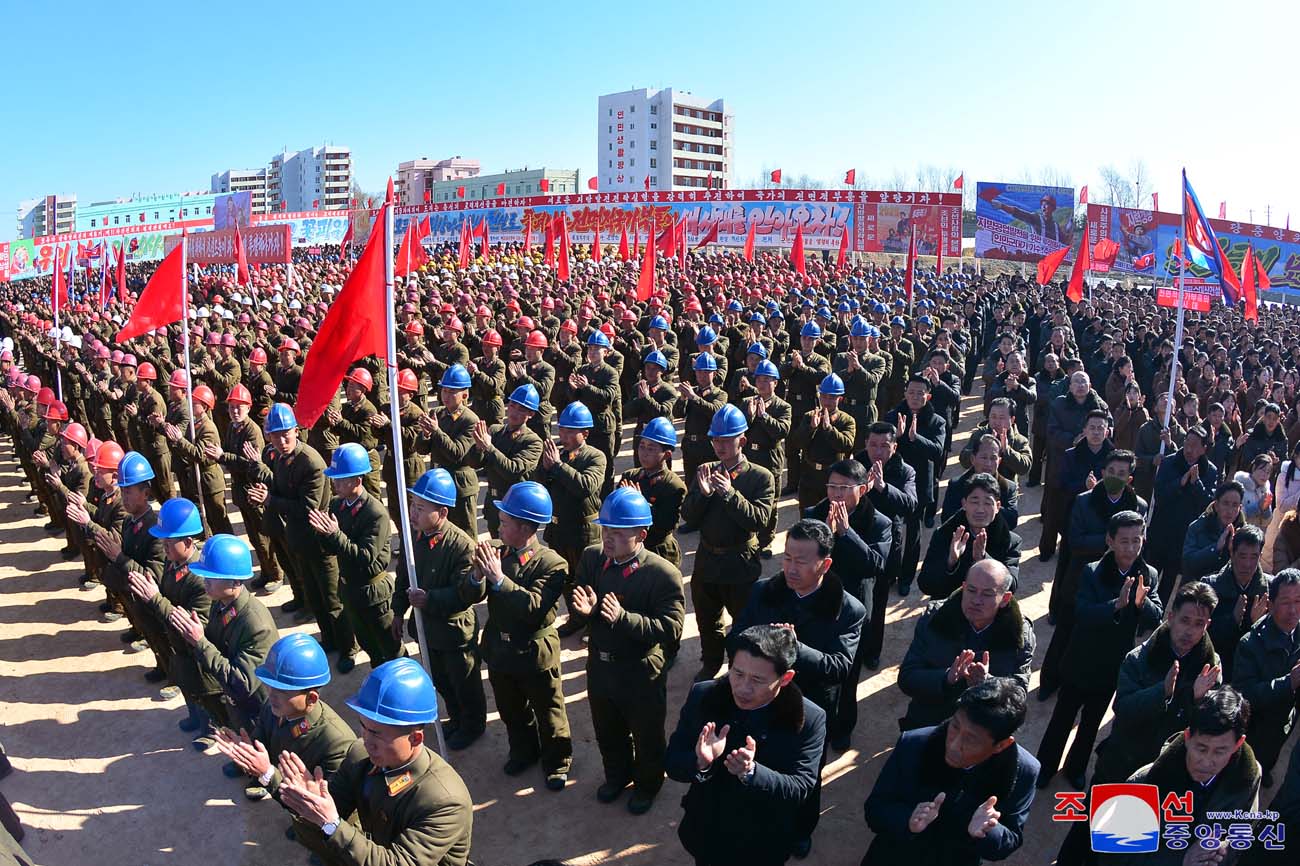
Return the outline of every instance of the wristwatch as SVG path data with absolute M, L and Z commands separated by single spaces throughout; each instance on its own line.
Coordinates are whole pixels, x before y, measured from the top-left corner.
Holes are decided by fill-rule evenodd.
M 322 825 L 320 829 L 324 836 L 331 837 L 336 831 L 338 827 L 338 823 L 333 820 Z

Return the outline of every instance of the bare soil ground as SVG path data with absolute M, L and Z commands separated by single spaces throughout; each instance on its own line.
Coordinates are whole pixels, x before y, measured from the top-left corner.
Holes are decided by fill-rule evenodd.
M 150 654 L 125 655 L 119 637 L 126 625 L 100 623 L 101 591 L 80 591 L 81 562 L 60 559 L 61 539 L 49 535 L 25 498 L 25 480 L 7 441 L 0 445 L 0 736 L 16 771 L 0 785 L 28 830 L 23 846 L 41 866 L 245 866 L 307 863 L 307 851 L 284 836 L 288 818 L 274 801 L 248 803 L 241 784 L 221 775 L 222 757 L 196 753 L 176 724 L 185 715 L 181 699 L 164 702 L 142 676 L 153 664 Z M 488 733 L 470 748 L 451 757 L 476 799 L 473 860 L 481 866 L 522 866 L 547 857 L 578 864 L 617 863 L 641 866 L 690 863 L 676 836 L 683 786 L 669 780 L 650 813 L 633 818 L 620 803 L 605 807 L 593 799 L 602 776 L 585 697 L 584 648 L 576 637 L 565 641 L 563 669 L 575 748 L 574 772 L 564 793 L 547 792 L 539 775 L 510 779 L 501 772 L 506 750 L 504 731 L 493 711 L 490 687 Z M 823 815 L 807 866 L 858 864 L 871 841 L 861 807 L 896 738 L 906 699 L 894 684 L 924 600 L 915 590 L 906 600 L 891 596 L 881 669 L 859 684 L 860 719 L 851 750 L 833 756 L 824 771 Z M 1039 663 L 1051 634 L 1045 617 L 1053 564 L 1037 561 L 1040 488 L 1022 491 L 1020 533 L 1024 540 L 1020 603 L 1036 624 Z M 1059 778 L 1035 803 L 1024 846 L 1008 863 L 1042 865 L 1052 862 L 1067 825 L 1051 823 L 1052 792 L 1066 786 Z M 670 673 L 668 725 L 671 731 L 698 664 L 697 632 L 689 607 L 680 662 Z M 326 701 L 355 722 L 342 701 L 356 690 L 370 667 L 363 662 L 348 676 L 338 676 L 323 690 Z M 1035 752 L 1053 706 L 1031 701 L 1030 717 L 1018 740 Z M 264 600 L 276 615 L 282 634 L 316 627 L 297 625 L 277 608 L 290 597 L 287 588 Z M 963 400 L 962 433 L 979 419 L 978 397 Z M 689 581 L 698 535 L 685 535 L 683 572 Z M 781 530 L 796 519 L 794 499 L 781 500 Z M 766 564 L 765 576 L 779 570 L 780 536 L 775 557 Z M 626 448 L 619 469 L 631 461 Z

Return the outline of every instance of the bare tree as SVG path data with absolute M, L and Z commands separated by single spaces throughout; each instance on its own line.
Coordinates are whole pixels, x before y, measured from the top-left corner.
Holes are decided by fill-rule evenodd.
M 1133 161 L 1130 166 L 1129 177 L 1134 189 L 1134 207 L 1144 207 L 1145 200 L 1144 196 L 1149 196 L 1153 184 L 1148 170 L 1143 160 L 1139 158 Z
M 1130 208 L 1135 206 L 1137 195 L 1134 185 L 1118 168 L 1112 164 L 1100 167 L 1099 172 L 1101 178 L 1102 194 L 1100 203 L 1118 207 Z

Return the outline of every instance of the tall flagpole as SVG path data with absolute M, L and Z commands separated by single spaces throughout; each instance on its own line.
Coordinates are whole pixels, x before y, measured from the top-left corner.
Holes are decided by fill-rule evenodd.
M 57 245 L 55 248 L 54 277 L 52 285 L 52 303 L 54 326 L 56 333 L 56 354 L 61 352 L 60 306 L 58 294 L 58 285 L 61 266 L 58 260 Z M 56 389 L 59 401 L 63 400 L 61 370 L 57 361 L 54 365 L 56 377 Z M 69 285 L 67 292 L 70 302 L 71 296 L 71 289 Z M 72 249 L 69 245 L 69 258 L 71 262 Z
M 386 202 L 383 208 L 384 220 L 385 301 L 386 307 L 387 371 L 390 400 L 389 413 L 392 438 L 394 468 L 397 490 L 393 492 L 399 504 L 399 529 L 401 537 L 401 550 L 410 586 L 419 586 L 415 567 L 411 528 L 409 520 L 407 494 L 401 435 L 401 419 L 398 380 L 396 330 L 395 273 L 393 250 L 394 226 L 393 202 Z M 430 661 L 422 614 L 412 605 L 411 610 L 414 617 L 422 665 L 429 671 Z M 434 727 L 439 754 L 445 759 L 448 753 L 440 720 L 435 719 Z
M 193 377 L 191 365 L 187 257 L 187 234 L 183 231 L 181 240 L 182 312 L 181 322 L 187 387 L 188 412 L 187 412 L 190 443 L 196 443 L 196 429 L 193 406 Z M 197 502 L 194 503 L 199 509 L 204 526 L 208 526 L 201 488 L 201 474 L 197 460 L 193 466 Z

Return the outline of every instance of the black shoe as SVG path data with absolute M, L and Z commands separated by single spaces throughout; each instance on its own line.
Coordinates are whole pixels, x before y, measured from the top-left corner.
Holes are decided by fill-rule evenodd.
M 1043 686 L 1040 681 L 1040 687 L 1037 693 L 1037 700 L 1040 702 L 1045 702 L 1051 699 L 1059 687 L 1058 685 Z
M 160 668 L 155 668 L 144 673 L 144 678 L 151 683 L 156 683 L 164 681 L 168 675 Z
M 555 773 L 547 775 L 545 783 L 546 788 L 553 792 L 563 791 L 566 786 L 568 778 L 567 773 Z
M 71 560 L 75 558 L 80 554 L 80 550 L 73 546 L 67 546 L 61 552 L 61 558 L 65 560 Z
M 839 734 L 831 738 L 830 742 L 832 749 L 838 752 L 845 752 L 851 748 L 851 734 Z
M 113 605 L 111 601 L 106 601 L 100 604 L 98 608 L 101 613 L 106 613 L 113 609 Z
M 783 496 L 789 496 L 797 494 L 797 485 L 788 485 L 782 489 L 780 495 Z
M 512 758 L 508 759 L 503 768 L 503 772 L 508 776 L 519 776 L 529 768 L 538 762 L 538 757 L 528 759 Z
M 281 612 L 288 614 L 300 610 L 303 606 L 301 602 L 296 599 L 290 599 L 281 606 Z
M 621 797 L 629 783 L 606 782 L 597 788 L 596 799 L 600 802 L 606 804 L 612 803 Z
M 56 533 L 60 531 L 60 527 L 52 521 L 46 523 L 43 528 L 47 533 Z
M 1064 776 L 1071 789 L 1077 791 L 1086 791 L 1086 777 L 1084 773 L 1073 774 L 1066 770 Z
M 693 681 L 697 683 L 715 679 L 721 667 L 721 664 L 704 664 L 697 672 L 694 676 Z
M 448 748 L 454 751 L 458 751 L 467 748 L 483 735 L 484 731 L 480 729 L 476 731 L 468 731 L 459 729 L 446 739 Z
M 192 716 L 187 716 L 178 723 L 178 728 L 184 732 L 188 733 L 192 733 L 200 729 L 202 721 Z
M 133 643 L 144 638 L 135 628 L 130 628 L 120 636 L 121 642 L 128 644 Z
M 336 670 L 341 674 L 348 674 L 355 668 L 356 664 L 354 656 L 350 655 L 344 655 L 339 657 L 336 663 Z
M 807 857 L 811 851 L 812 845 L 811 837 L 806 837 L 799 840 L 792 846 L 791 855 L 797 859 L 803 859 Z
M 935 515 L 931 514 L 925 516 L 924 520 L 924 524 L 925 528 L 929 529 L 933 529 L 935 525 Z M 811 844 L 810 839 L 809 841 L 809 847 Z
M 1044 563 L 1049 562 L 1053 557 L 1056 551 L 1052 550 L 1041 550 L 1038 557 L 1039 561 Z
M 564 624 L 557 629 L 558 636 L 562 639 L 570 637 L 580 632 L 586 627 L 587 623 L 586 619 L 571 613 Z
M 912 587 L 912 580 L 907 580 L 905 581 L 900 579 L 897 583 L 896 589 L 897 593 L 900 598 L 905 598 L 910 594 Z
M 1055 773 L 1048 773 L 1041 769 L 1036 782 L 1036 786 L 1038 790 L 1045 790 L 1052 786 L 1055 775 Z
M 635 789 L 626 806 L 628 813 L 635 815 L 642 815 L 649 811 L 653 804 L 657 793 L 651 794 L 647 794 Z
M 881 661 L 879 656 L 874 656 L 864 661 L 864 665 L 867 669 L 875 671 L 875 670 L 879 670 Z

